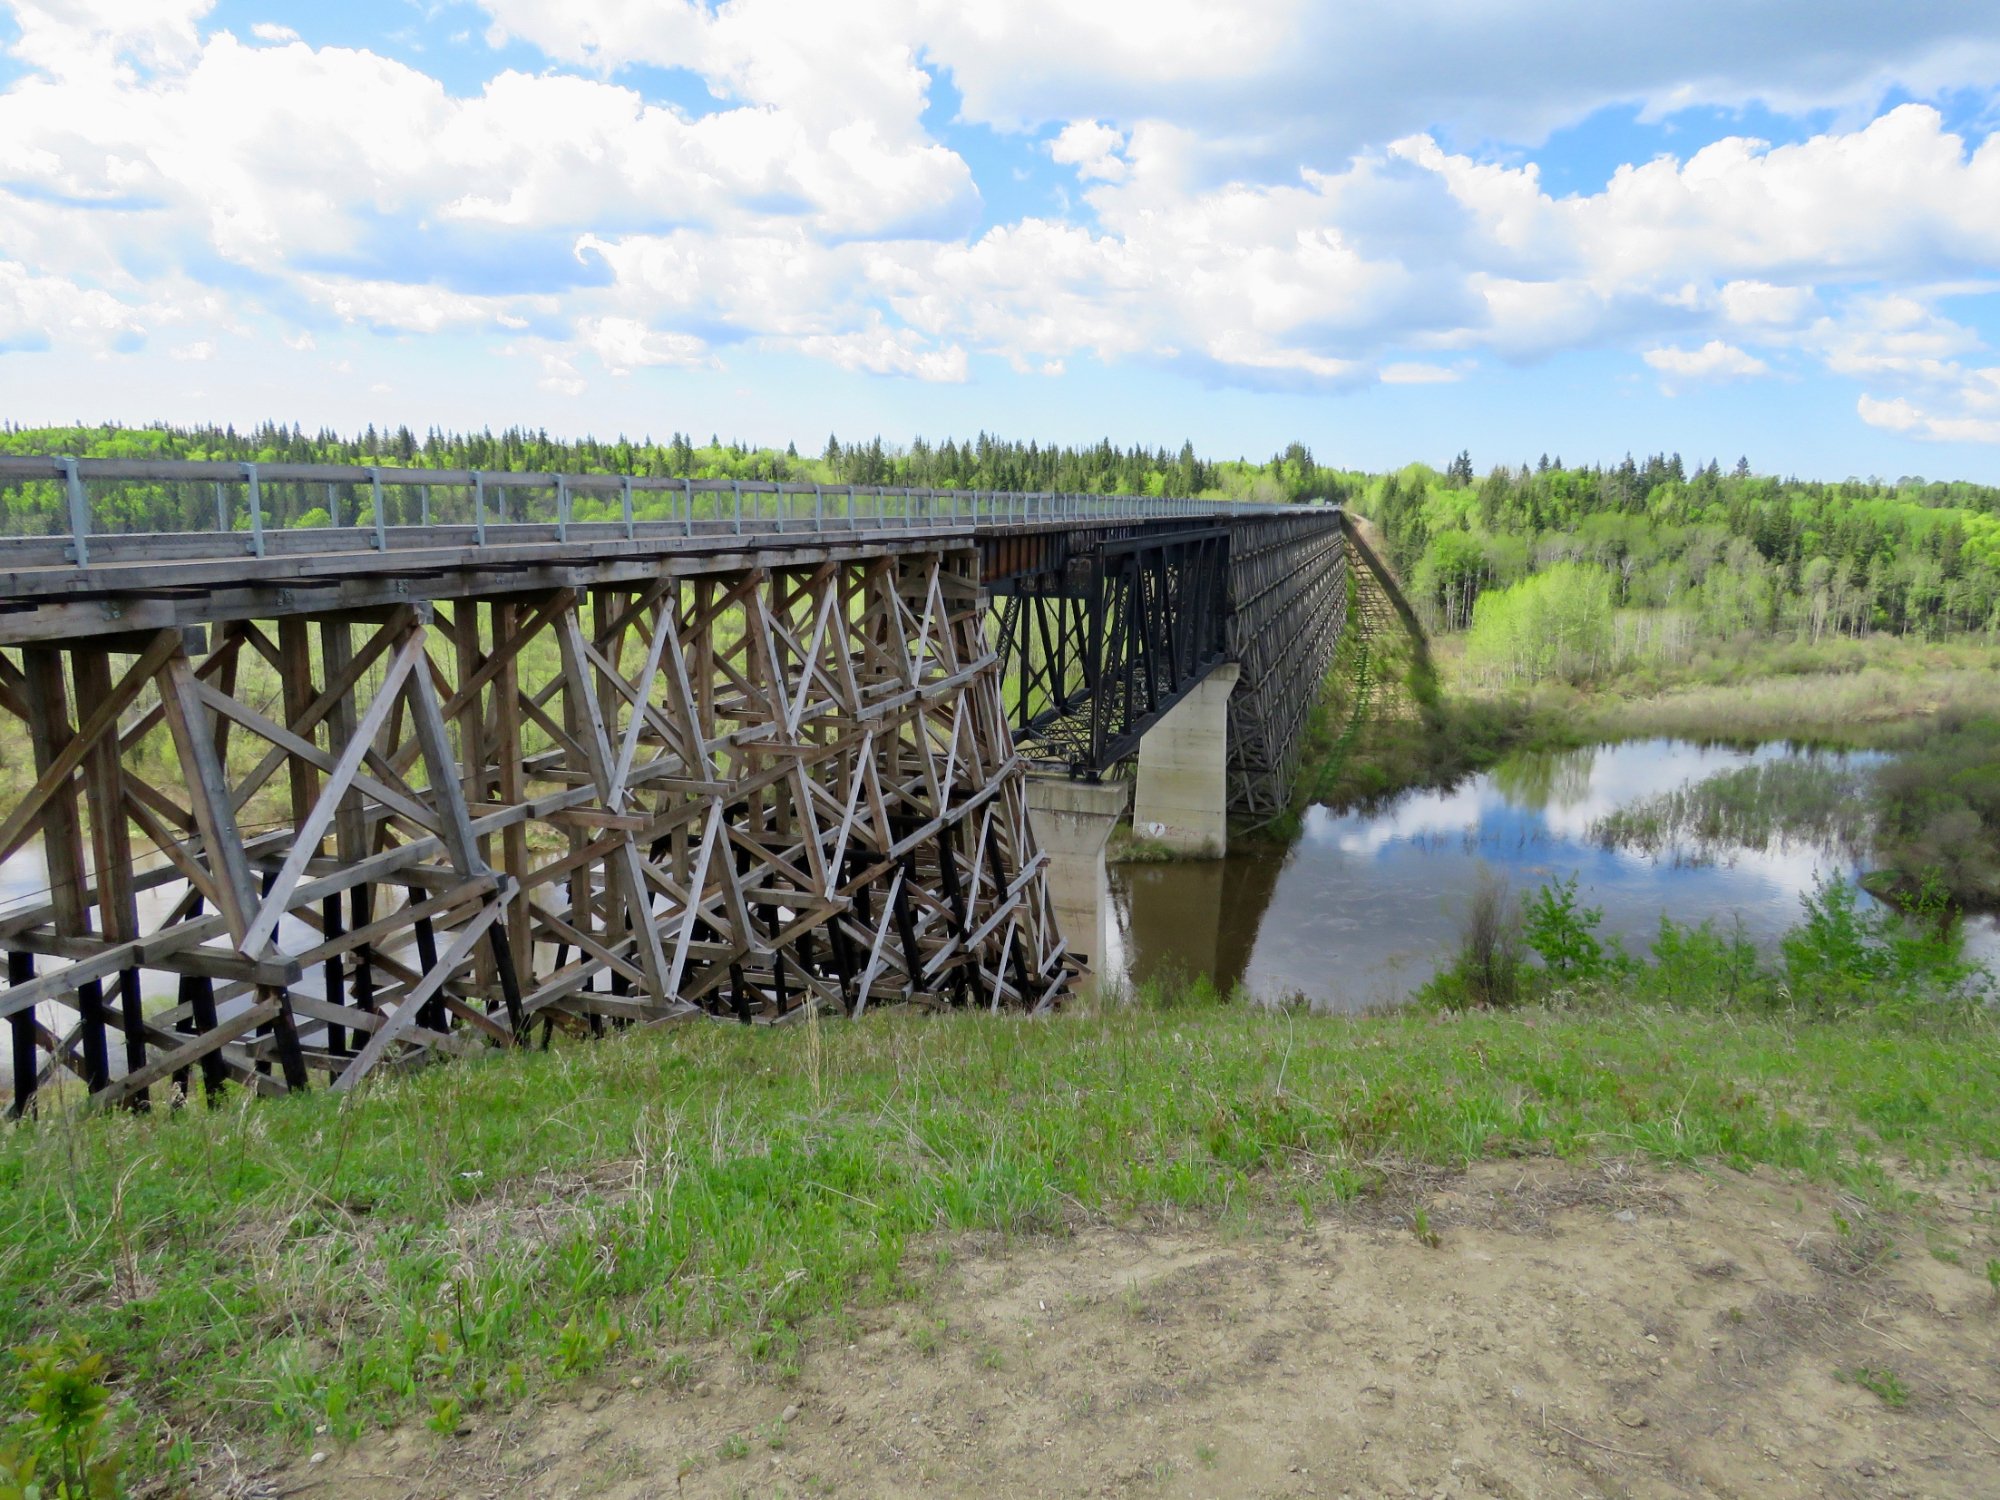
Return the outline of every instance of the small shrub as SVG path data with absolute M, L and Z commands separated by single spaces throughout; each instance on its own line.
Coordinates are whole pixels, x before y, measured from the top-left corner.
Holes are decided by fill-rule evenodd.
M 1551 978 L 1563 984 L 1588 984 L 1604 979 L 1609 971 L 1606 948 L 1595 933 L 1603 918 L 1602 908 L 1580 906 L 1577 897 L 1578 876 L 1572 874 L 1568 879 L 1541 886 L 1527 902 L 1522 919 L 1522 935 L 1526 945 L 1538 955 Z
M 79 1337 L 55 1344 L 16 1349 L 27 1414 L 20 1440 L 0 1449 L 0 1496 L 25 1500 L 108 1500 L 122 1492 L 119 1459 L 108 1448 L 109 1391 L 100 1381 L 105 1358 L 90 1352 Z
M 1510 1006 L 1522 999 L 1520 977 L 1522 938 L 1521 912 L 1507 880 L 1482 867 L 1460 927 L 1460 944 L 1455 963 L 1435 980 L 1426 993 L 1450 1005 Z
M 1887 907 L 1863 911 L 1857 886 L 1837 877 L 1823 882 L 1803 900 L 1806 919 L 1782 938 L 1783 974 L 1794 1003 L 1821 1016 L 1845 1009 L 1880 1007 L 1913 1019 L 1922 1013 L 1960 1006 L 1976 997 L 1990 978 L 1981 967 L 1962 958 L 1961 934 L 1941 887 L 1929 881 L 1906 903 L 1907 917 Z
M 1420 1206 L 1415 1209 L 1412 1216 L 1412 1228 L 1414 1236 L 1426 1249 L 1439 1249 L 1442 1245 L 1442 1236 L 1435 1228 L 1426 1209 Z
M 1755 943 L 1748 937 L 1739 918 L 1728 933 L 1718 932 L 1709 920 L 1693 925 L 1677 923 L 1663 913 L 1653 946 L 1651 964 L 1638 969 L 1634 976 L 1635 988 L 1644 998 L 1671 1003 L 1700 1000 L 1732 1007 L 1767 1000 L 1771 988 Z

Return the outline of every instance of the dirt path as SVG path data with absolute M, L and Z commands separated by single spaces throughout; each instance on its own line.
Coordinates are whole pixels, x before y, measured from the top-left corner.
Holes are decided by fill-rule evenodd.
M 1506 1163 L 1427 1183 L 1290 1236 L 1200 1228 L 1099 1229 L 1008 1249 L 960 1243 L 923 1304 L 865 1312 L 846 1337 L 821 1337 L 791 1384 L 751 1382 L 729 1349 L 699 1350 L 667 1379 L 664 1358 L 443 1439 L 419 1428 L 270 1477 L 246 1492 L 277 1496 L 1011 1496 L 1871 1496 L 2000 1496 L 2000 1314 L 1982 1270 L 2000 1248 L 1992 1183 L 1948 1187 L 1932 1222 L 1884 1229 L 1834 1192 L 1753 1176 Z

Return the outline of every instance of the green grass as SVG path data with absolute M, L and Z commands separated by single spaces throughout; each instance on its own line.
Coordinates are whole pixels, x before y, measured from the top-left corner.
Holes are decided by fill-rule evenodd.
M 1636 669 L 1581 689 L 1547 689 L 1529 699 L 1537 719 L 1571 724 L 1574 735 L 1599 739 L 1665 736 L 1736 743 L 1780 738 L 1854 747 L 1900 746 L 1912 721 L 1948 711 L 1991 712 L 2000 702 L 2000 646 L 1977 640 L 1926 641 L 1880 635 L 1858 640 L 1831 640 L 1815 645 L 1765 637 L 1711 645 L 1687 662 L 1673 667 Z
M 2000 1160 L 2000 1051 L 1990 1020 L 1897 1031 L 1863 1014 L 1826 1025 L 1667 1008 L 1331 1019 L 1212 1006 L 1070 1014 L 1053 1020 L 882 1017 L 826 1031 L 817 1094 L 802 1035 L 731 1027 L 682 1028 L 447 1067 L 338 1100 L 324 1095 L 219 1110 L 58 1118 L 0 1136 L 0 1346 L 78 1334 L 103 1354 L 151 1455 L 178 1439 L 305 1443 L 321 1427 L 342 1440 L 381 1422 L 467 1413 L 626 1356 L 665 1360 L 686 1340 L 721 1335 L 775 1379 L 796 1370 L 800 1340 L 825 1315 L 915 1296 L 913 1238 L 977 1230 L 1039 1235 L 1093 1215 L 1313 1216 L 1374 1188 L 1384 1159 L 1446 1164 L 1508 1154 L 1613 1155 L 1779 1168 L 1893 1198 L 1891 1160 L 1925 1171 Z
M 1887 1406 L 1893 1409 L 1900 1409 L 1908 1405 L 1911 1393 L 1907 1385 L 1893 1370 L 1868 1366 L 1861 1366 L 1836 1372 L 1837 1378 L 1844 1382 L 1857 1385 L 1872 1392 Z

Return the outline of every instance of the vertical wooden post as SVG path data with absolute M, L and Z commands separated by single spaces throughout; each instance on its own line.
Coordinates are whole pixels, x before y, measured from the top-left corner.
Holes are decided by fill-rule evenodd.
M 117 726 L 113 724 L 90 746 L 83 765 L 90 817 L 100 929 L 109 942 L 130 942 L 140 936 L 133 886 L 132 844 L 125 809 L 124 779 Z M 117 978 L 126 1070 L 137 1073 L 146 1063 L 145 1022 L 137 967 L 121 970 Z M 109 699 L 113 689 L 108 652 L 99 647 L 79 646 L 71 655 L 78 705 L 99 704 Z M 137 1089 L 124 1100 L 126 1107 L 142 1111 L 150 1106 L 150 1091 Z
M 368 855 L 365 809 L 358 793 L 350 786 L 334 816 L 335 853 L 341 864 L 357 864 Z M 351 626 L 343 619 L 328 619 L 321 622 L 322 663 L 329 686 L 339 679 L 353 660 Z M 330 749 L 338 756 L 356 735 L 358 719 L 354 690 L 351 686 L 339 696 L 327 715 Z M 369 946 L 364 943 L 352 950 L 352 993 L 356 1008 L 374 1012 L 374 968 Z M 358 931 L 372 924 L 372 885 L 364 881 L 348 890 L 349 931 Z
M 43 839 L 55 928 L 60 937 L 83 937 L 91 933 L 85 896 L 86 874 L 75 778 L 66 776 L 45 802 L 42 814 Z M 23 647 L 23 662 L 32 748 L 38 774 L 45 773 L 73 738 L 61 648 L 39 645 Z M 102 984 L 93 980 L 78 987 L 87 1090 L 95 1093 L 110 1081 Z
M 942 889 L 952 913 L 957 936 L 961 943 L 970 931 L 970 919 L 956 853 L 957 832 L 955 828 L 947 827 L 940 830 L 935 842 Z M 967 955 L 962 952 L 952 968 L 952 986 L 955 1005 L 966 1004 L 968 982 Z
M 33 1109 L 38 1071 L 36 1052 L 34 1011 L 30 1008 L 9 1017 L 13 1087 L 13 1099 L 8 1112 L 8 1118 L 23 1118 Z M 27 983 L 35 977 L 35 963 L 33 954 L 10 950 L 7 955 L 8 980 L 10 987 Z
M 466 695 L 456 716 L 459 738 L 459 764 L 462 771 L 463 796 L 469 810 L 480 809 L 488 800 L 491 755 L 484 702 L 494 690 L 490 687 Z M 481 648 L 478 603 L 469 600 L 458 603 L 450 620 L 459 687 L 473 680 L 487 659 Z M 475 981 L 481 992 L 491 997 L 496 981 L 494 949 L 489 942 L 475 957 Z M 481 864 L 491 867 L 493 855 L 492 836 L 479 837 L 476 854 Z
M 504 927 L 496 923 L 489 940 L 510 1006 L 518 1007 L 524 987 L 532 980 L 534 956 L 528 906 L 529 854 L 525 824 L 516 821 L 502 832 L 502 871 L 512 880 L 514 892 Z M 499 801 L 516 807 L 526 800 L 522 740 L 518 652 L 509 649 L 491 687 L 494 697 L 494 738 Z M 491 605 L 491 636 L 497 650 L 502 650 L 520 622 L 516 603 L 497 601 Z
M 287 725 L 304 738 L 315 737 L 302 723 L 317 696 L 312 674 L 309 626 L 304 618 L 287 616 L 278 621 L 281 693 Z M 294 828 L 303 826 L 319 795 L 318 767 L 296 755 L 287 758 L 291 815 Z M 344 955 L 332 952 L 322 966 L 324 998 L 329 1007 L 343 1007 L 346 1001 Z M 330 944 L 346 931 L 338 894 L 323 898 L 321 906 L 322 937 Z M 326 1028 L 327 1051 L 336 1058 L 347 1053 L 347 1027 L 329 1021 Z

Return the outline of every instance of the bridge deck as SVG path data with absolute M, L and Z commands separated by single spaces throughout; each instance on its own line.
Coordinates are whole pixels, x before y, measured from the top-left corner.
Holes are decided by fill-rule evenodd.
M 1100 540 L 1146 531 L 1241 520 L 1295 508 L 1145 497 L 825 486 L 637 476 L 47 458 L 0 458 L 0 526 L 27 533 L 0 537 L 0 644 L 227 619 L 376 606 L 513 588 L 586 587 L 785 564 L 788 559 L 848 559 L 925 548 L 979 547 L 989 579 L 1060 565 L 1043 542 L 1084 532 Z

